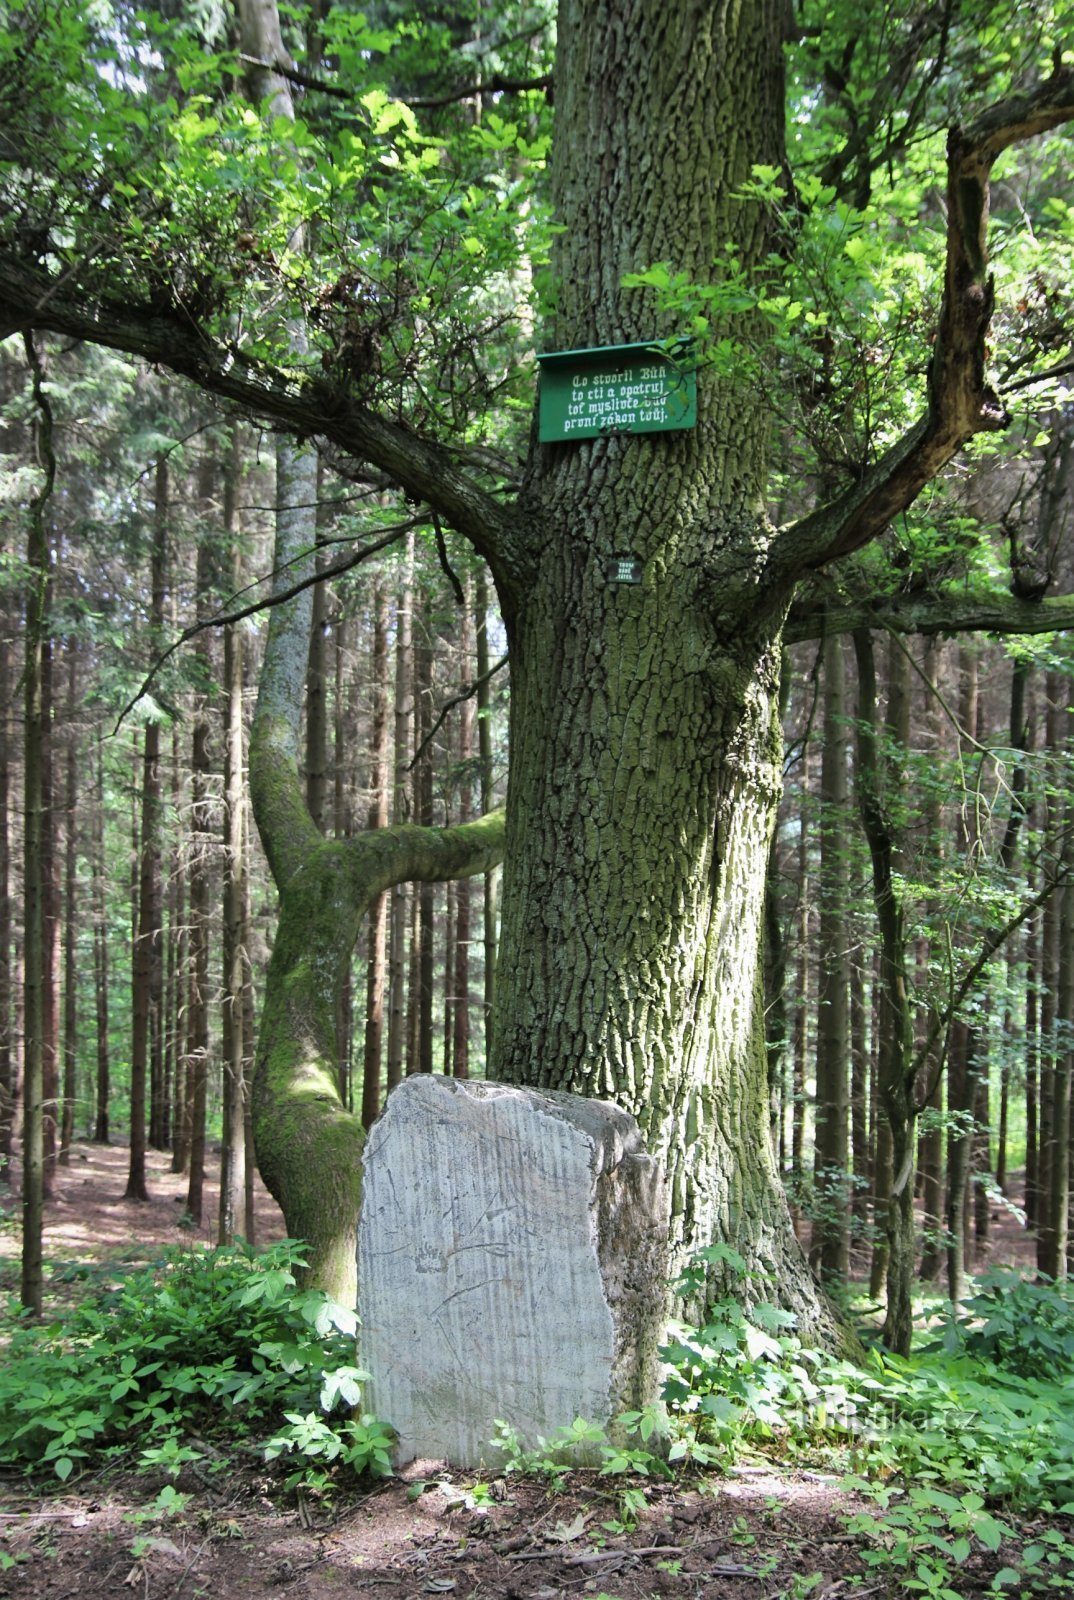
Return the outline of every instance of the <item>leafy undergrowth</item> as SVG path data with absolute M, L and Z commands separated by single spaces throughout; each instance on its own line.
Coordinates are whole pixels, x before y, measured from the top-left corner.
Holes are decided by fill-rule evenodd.
M 293 1268 L 301 1263 L 301 1247 L 289 1240 L 258 1254 L 242 1246 L 209 1250 L 193 1246 L 165 1250 L 152 1265 L 95 1284 L 72 1314 L 46 1326 L 16 1324 L 0 1374 L 0 1467 L 52 1472 L 63 1482 L 85 1467 L 128 1454 L 133 1442 L 141 1466 L 174 1475 L 189 1461 L 220 1465 L 220 1444 L 249 1448 L 256 1440 L 270 1459 L 298 1452 L 307 1472 L 315 1461 L 339 1461 L 357 1473 L 390 1471 L 390 1434 L 373 1419 L 355 1415 L 365 1374 L 355 1365 L 356 1316 L 317 1291 L 297 1291 Z M 214 1445 L 211 1453 L 196 1442 L 202 1435 Z
M 857 1506 L 844 1523 L 879 1593 L 941 1597 L 1070 1594 L 1074 1586 L 1074 1302 L 1069 1288 L 998 1274 L 984 1278 L 965 1315 L 902 1362 L 875 1350 L 860 1367 L 803 1348 L 787 1312 L 731 1296 L 715 1305 L 704 1328 L 676 1326 L 665 1352 L 669 1368 L 663 1406 L 619 1418 L 611 1439 L 582 1418 L 551 1438 L 524 1445 L 504 1422 L 495 1441 L 503 1477 L 465 1481 L 457 1491 L 467 1510 L 480 1513 L 500 1482 L 540 1479 L 565 1492 L 591 1481 L 606 1510 L 586 1537 L 604 1540 L 628 1537 L 660 1494 L 713 1483 L 737 1462 L 767 1461 L 776 1471 L 818 1467 L 835 1475 Z M 280 1488 L 326 1504 L 350 1482 L 390 1472 L 391 1430 L 361 1410 L 362 1373 L 355 1362 L 355 1317 L 317 1293 L 296 1290 L 294 1273 L 301 1248 L 290 1241 L 269 1250 L 179 1248 L 124 1276 L 88 1274 L 79 1308 L 48 1326 L 28 1326 L 9 1315 L 10 1345 L 0 1373 L 0 1470 L 76 1485 L 87 1474 L 134 1462 L 160 1490 L 146 1515 L 158 1520 L 182 1511 L 186 1496 L 175 1487 L 191 1469 L 205 1482 L 237 1461 L 259 1462 Z M 731 1270 L 746 1271 L 734 1254 L 719 1246 L 707 1255 Z M 581 1450 L 596 1466 L 584 1481 L 571 1465 Z M 813 1574 L 794 1579 L 804 1596 Z

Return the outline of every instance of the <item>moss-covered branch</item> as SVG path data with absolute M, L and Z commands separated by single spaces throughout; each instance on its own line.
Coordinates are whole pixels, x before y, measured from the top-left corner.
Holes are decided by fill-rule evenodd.
M 501 810 L 467 824 L 437 829 L 402 827 L 372 831 L 344 841 L 318 840 L 292 869 L 281 889 L 279 926 L 269 970 L 255 1068 L 253 1103 L 255 1139 L 261 1176 L 283 1210 L 289 1232 L 305 1240 L 309 1248 L 309 1279 L 346 1304 L 356 1303 L 355 1247 L 361 1183 L 362 1128 L 341 1100 L 336 1061 L 335 1007 L 365 913 L 374 897 L 392 884 L 412 879 L 443 880 L 486 871 L 503 859 L 504 818 Z M 289 847 L 287 860 L 294 862 L 299 852 Z

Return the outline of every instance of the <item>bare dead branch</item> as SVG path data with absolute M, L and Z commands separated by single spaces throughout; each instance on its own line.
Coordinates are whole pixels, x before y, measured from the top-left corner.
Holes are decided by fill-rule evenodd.
M 135 694 L 118 715 L 113 734 L 117 734 L 126 718 L 140 699 L 146 694 L 159 673 L 173 655 L 192 639 L 207 629 L 229 626 L 268 609 L 287 603 L 308 588 L 346 573 L 365 560 L 396 543 L 404 534 L 428 519 L 418 516 L 388 530 L 383 538 L 287 587 L 238 609 L 219 611 L 188 626 L 177 637 L 154 661 Z M 276 576 L 274 571 L 267 578 Z
M 505 654 L 485 673 L 470 683 L 459 693 L 448 700 L 441 709 L 429 733 L 417 749 L 413 758 L 406 768 L 408 772 L 413 770 L 431 745 L 436 735 L 452 709 L 475 695 L 497 674 L 508 664 L 509 657 Z

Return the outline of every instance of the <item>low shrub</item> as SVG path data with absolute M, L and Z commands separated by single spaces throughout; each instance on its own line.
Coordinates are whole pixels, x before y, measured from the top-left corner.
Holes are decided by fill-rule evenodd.
M 298 1291 L 293 1268 L 302 1265 L 300 1244 L 289 1240 L 258 1253 L 243 1245 L 209 1250 L 192 1245 L 164 1252 L 154 1263 L 93 1290 L 72 1314 L 49 1325 L 15 1325 L 0 1373 L 0 1466 L 38 1471 L 44 1466 L 63 1481 L 84 1465 L 136 1449 L 140 1465 L 174 1474 L 201 1454 L 190 1434 L 250 1443 L 286 1422 L 347 1411 L 341 1428 L 365 1427 L 364 1444 L 349 1436 L 338 1452 L 355 1470 L 388 1470 L 388 1436 L 367 1417 L 356 1423 L 350 1414 L 360 1403 L 364 1374 L 355 1363 L 357 1317 L 318 1291 Z M 277 1434 L 275 1455 L 302 1447 L 286 1426 Z M 327 1454 L 323 1437 L 311 1453 Z

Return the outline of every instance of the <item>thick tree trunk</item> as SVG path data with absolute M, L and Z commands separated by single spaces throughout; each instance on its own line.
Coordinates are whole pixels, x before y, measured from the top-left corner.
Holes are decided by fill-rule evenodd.
M 710 372 L 700 375 L 697 429 L 647 437 L 618 436 L 540 448 L 532 463 L 521 501 L 532 522 L 531 561 L 504 604 L 512 664 L 512 739 L 493 1077 L 612 1099 L 632 1111 L 669 1177 L 672 1246 L 678 1257 L 723 1238 L 772 1276 L 809 1331 L 831 1324 L 794 1238 L 769 1139 L 761 954 L 765 863 L 782 776 L 777 709 L 782 603 L 758 598 L 753 579 L 768 535 L 761 511 L 766 426 L 754 392 Z M 769 248 L 762 209 L 733 198 L 758 160 L 781 161 L 782 6 L 687 5 L 673 17 L 682 50 L 668 51 L 669 8 L 659 0 L 635 0 L 613 7 L 565 0 L 560 9 L 556 79 L 557 115 L 572 137 L 558 146 L 553 192 L 560 226 L 553 265 L 559 290 L 554 338 L 559 349 L 609 345 L 680 332 L 621 285 L 621 275 L 671 255 L 677 269 L 707 280 L 713 259 L 733 238 L 748 272 Z M 609 558 L 625 551 L 642 563 L 638 585 L 608 583 Z

